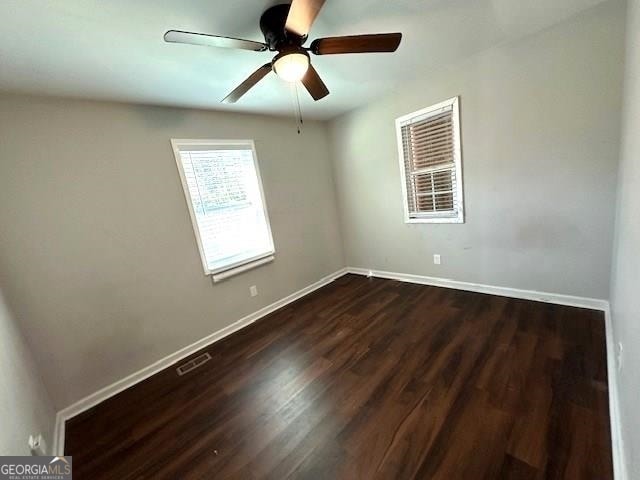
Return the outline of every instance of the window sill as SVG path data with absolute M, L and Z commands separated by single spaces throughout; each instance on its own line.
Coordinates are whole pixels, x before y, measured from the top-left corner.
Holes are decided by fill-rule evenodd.
M 212 274 L 212 278 L 215 283 L 222 281 L 228 278 L 269 263 L 275 259 L 274 255 L 271 255 L 255 260 L 249 262 L 232 268 L 231 269 Z
M 436 224 L 440 223 L 441 224 L 460 224 L 464 223 L 464 219 L 459 217 L 434 217 L 430 218 L 426 217 L 424 218 L 413 218 L 405 219 L 406 224 L 421 224 L 427 223 Z

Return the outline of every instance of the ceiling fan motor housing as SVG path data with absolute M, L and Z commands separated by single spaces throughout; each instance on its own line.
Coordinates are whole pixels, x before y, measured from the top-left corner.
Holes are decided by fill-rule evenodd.
M 281 4 L 268 8 L 262 15 L 260 19 L 260 26 L 270 51 L 279 51 L 289 47 L 300 47 L 306 39 L 306 35 L 302 37 L 296 35 L 290 32 L 286 32 L 285 26 L 290 8 L 290 4 Z

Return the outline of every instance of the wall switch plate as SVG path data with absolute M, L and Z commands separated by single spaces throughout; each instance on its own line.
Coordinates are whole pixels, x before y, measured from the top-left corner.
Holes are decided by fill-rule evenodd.
M 257 286 L 253 285 L 252 287 L 251 285 L 249 289 L 251 297 L 254 297 L 258 295 L 258 293 Z
M 433 260 L 434 264 L 439 265 L 441 264 L 441 258 L 440 254 L 434 254 L 433 256 Z

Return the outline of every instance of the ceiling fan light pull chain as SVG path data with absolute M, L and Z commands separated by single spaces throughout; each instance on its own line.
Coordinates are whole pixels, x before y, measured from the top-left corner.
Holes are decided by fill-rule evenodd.
M 300 135 L 303 124 L 303 119 L 301 110 L 301 106 L 299 93 L 298 88 L 299 82 L 296 82 L 295 85 L 296 102 L 297 106 L 297 115 L 299 123 L 298 126 L 298 135 L 299 133 Z
M 299 97 L 297 87 L 297 82 L 290 82 L 289 85 L 291 96 L 294 118 L 296 125 L 297 133 L 301 135 L 302 119 Z

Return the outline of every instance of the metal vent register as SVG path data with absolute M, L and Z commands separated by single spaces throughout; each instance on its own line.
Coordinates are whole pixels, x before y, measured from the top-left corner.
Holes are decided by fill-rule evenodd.
M 176 368 L 176 370 L 179 376 L 185 375 L 187 373 L 203 365 L 212 358 L 209 353 L 205 353 L 183 364 Z

